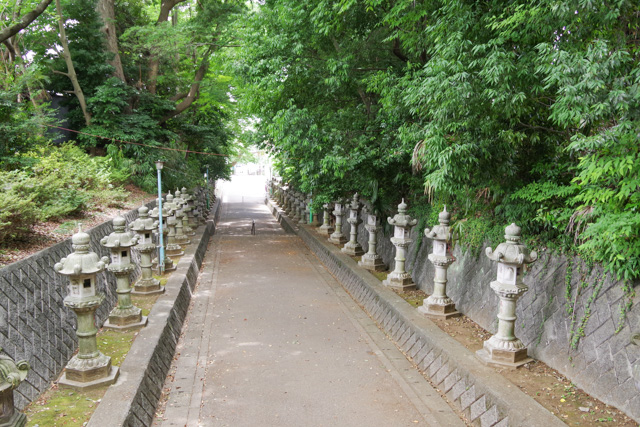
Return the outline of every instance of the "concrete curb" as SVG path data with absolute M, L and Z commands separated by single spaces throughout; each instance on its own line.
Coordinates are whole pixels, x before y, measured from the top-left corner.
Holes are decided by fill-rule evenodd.
M 404 300 L 382 284 L 367 271 L 358 266 L 354 260 L 319 235 L 309 225 L 297 226 L 278 208 L 268 199 L 266 204 L 286 231 L 296 233 L 315 254 L 351 295 L 395 342 L 401 349 L 419 368 L 476 426 L 564 426 L 564 423 L 502 376 L 476 359 L 474 354 L 440 329 L 430 320 L 422 316 Z
M 166 291 L 157 301 L 150 312 L 148 326 L 140 331 L 120 368 L 120 377 L 117 383 L 110 387 L 88 423 L 88 427 L 131 426 L 148 426 L 153 422 L 156 407 L 161 395 L 163 385 L 170 367 L 200 269 L 210 238 L 214 234 L 220 208 L 219 198 L 212 207 L 213 219 L 208 220 L 204 227 L 200 227 L 193 238 L 197 243 L 189 246 L 165 286 Z

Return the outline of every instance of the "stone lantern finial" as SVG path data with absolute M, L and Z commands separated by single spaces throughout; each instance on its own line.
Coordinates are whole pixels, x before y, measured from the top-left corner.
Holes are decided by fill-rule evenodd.
M 61 275 L 69 277 L 68 294 L 64 299 L 64 305 L 74 311 L 77 316 L 77 334 L 79 346 L 79 352 L 68 362 L 64 373 L 58 384 L 63 387 L 69 387 L 81 390 L 98 386 L 113 384 L 118 377 L 119 369 L 111 366 L 111 358 L 101 353 L 97 347 L 95 317 L 95 312 L 104 299 L 104 294 L 96 290 L 97 273 L 103 272 L 109 261 L 108 257 L 100 257 L 94 252 L 89 251 L 90 236 L 80 229 L 72 238 L 72 245 L 74 252 L 63 258 L 54 265 L 54 270 Z
M 521 341 L 514 334 L 516 315 L 516 302 L 528 289 L 523 280 L 524 266 L 537 261 L 537 253 L 528 249 L 524 244 L 519 243 L 521 238 L 521 228 L 514 223 L 505 228 L 505 242 L 500 243 L 494 252 L 490 247 L 485 250 L 488 258 L 498 263 L 497 274 L 497 279 L 489 284 L 500 300 L 498 319 L 498 332 L 488 340 L 484 342 L 483 349 L 476 353 L 480 360 L 491 365 L 514 367 L 518 367 L 531 361 L 527 354 L 527 349 Z
M 403 198 L 402 201 L 398 206 L 398 213 L 393 218 L 389 217 L 387 220 L 389 224 L 394 226 L 394 235 L 391 239 L 392 244 L 396 247 L 395 266 L 394 271 L 389 274 L 383 284 L 390 287 L 398 289 L 402 292 L 406 290 L 414 290 L 416 286 L 412 279 L 411 274 L 405 270 L 405 256 L 407 247 L 413 240 L 409 237 L 411 229 L 417 224 L 417 220 L 406 214 L 407 210 L 407 206 Z
M 0 413 L 0 426 L 25 426 L 27 419 L 25 415 L 15 409 L 13 392 L 26 377 L 30 367 L 28 362 L 23 360 L 16 362 L 6 354 L 0 354 L 0 401 L 2 405 Z
M 141 315 L 141 309 L 132 304 L 130 293 L 131 293 L 130 276 L 135 268 L 135 264 L 132 259 L 131 248 L 138 244 L 139 235 L 134 232 L 126 232 L 126 220 L 122 217 L 118 216 L 112 220 L 114 231 L 100 240 L 101 245 L 109 249 L 111 253 L 111 263 L 107 269 L 116 277 L 117 289 L 116 289 L 118 301 L 117 305 L 111 312 L 107 321 L 104 325 L 105 328 L 118 329 L 130 329 L 145 326 L 147 322 L 147 318 Z
M 446 205 L 443 210 L 439 215 L 439 225 L 434 226 L 431 230 L 427 227 L 424 231 L 425 237 L 433 240 L 433 252 L 427 256 L 435 267 L 434 288 L 433 292 L 428 298 L 424 299 L 422 306 L 418 307 L 418 311 L 430 317 L 443 318 L 448 318 L 461 315 L 455 308 L 455 303 L 446 295 L 447 273 L 447 269 L 456 259 L 452 253 L 453 240 L 452 237 L 453 233 L 449 226 L 451 215 L 446 210 Z

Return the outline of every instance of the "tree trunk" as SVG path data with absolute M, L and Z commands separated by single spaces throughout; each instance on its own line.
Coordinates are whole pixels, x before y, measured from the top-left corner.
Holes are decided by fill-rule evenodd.
M 151 55 L 149 63 L 148 89 L 151 94 L 156 94 L 157 90 L 157 79 L 159 72 L 159 61 L 156 55 Z M 161 7 L 158 19 L 157 24 L 168 21 L 169 15 L 172 9 L 178 4 L 187 0 L 162 0 Z
M 103 23 L 101 30 L 105 34 L 107 43 L 107 50 L 114 56 L 108 63 L 114 67 L 114 76 L 126 83 L 126 81 L 119 53 L 118 42 L 115 25 L 115 19 L 114 0 L 99 0 L 97 4 L 97 9 Z
M 180 114 L 190 107 L 197 98 L 199 91 L 199 87 L 208 70 L 209 62 L 209 58 L 214 48 L 209 48 L 204 55 L 200 66 L 196 72 L 194 81 L 191 86 L 188 93 L 184 97 L 180 103 L 176 106 L 175 110 L 169 113 L 159 120 L 159 124 L 162 124 L 171 118 Z M 173 99 L 179 99 L 183 96 L 178 96 Z
M 0 43 L 1 43 L 17 34 L 20 31 L 25 28 L 33 22 L 36 18 L 42 14 L 47 7 L 51 4 L 52 0 L 42 0 L 35 9 L 31 11 L 24 15 L 22 19 L 17 23 L 9 27 L 5 28 L 0 31 Z
M 56 6 L 57 10 L 61 44 L 63 49 L 62 54 L 63 57 L 67 66 L 67 76 L 70 80 L 74 89 L 74 93 L 78 99 L 82 110 L 86 125 L 89 126 L 91 123 L 91 116 L 87 109 L 85 98 L 77 78 L 71 56 L 64 27 L 64 22 L 60 0 L 56 0 Z

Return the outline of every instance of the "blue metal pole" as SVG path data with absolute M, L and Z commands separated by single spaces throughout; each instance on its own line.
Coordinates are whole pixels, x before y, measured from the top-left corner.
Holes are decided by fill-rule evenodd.
M 159 168 L 157 171 L 158 195 L 159 224 L 159 246 L 158 267 L 161 275 L 164 271 L 164 260 L 165 256 L 164 252 L 163 231 L 162 201 L 161 178 L 161 171 Z

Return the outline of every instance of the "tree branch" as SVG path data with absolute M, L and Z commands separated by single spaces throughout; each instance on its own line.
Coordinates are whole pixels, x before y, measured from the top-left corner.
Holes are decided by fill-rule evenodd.
M 32 23 L 36 18 L 42 14 L 47 7 L 51 4 L 53 0 L 42 0 L 35 9 L 31 11 L 24 15 L 22 19 L 17 23 L 0 31 L 0 42 L 3 42 L 11 37 L 12 37 Z

